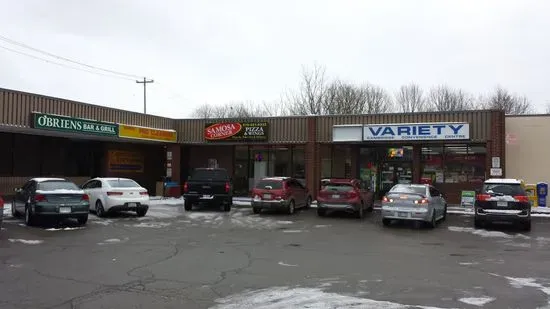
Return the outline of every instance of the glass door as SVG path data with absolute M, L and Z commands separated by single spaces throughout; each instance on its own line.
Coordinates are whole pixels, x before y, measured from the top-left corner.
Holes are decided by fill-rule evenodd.
M 379 177 L 380 179 L 380 186 L 379 195 L 380 197 L 386 194 L 394 185 L 399 184 L 408 184 L 412 183 L 412 162 L 384 162 L 381 164 Z

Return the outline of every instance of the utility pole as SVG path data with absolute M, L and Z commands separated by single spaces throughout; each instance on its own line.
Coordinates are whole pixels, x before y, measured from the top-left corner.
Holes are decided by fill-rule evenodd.
M 143 100 L 144 108 L 144 114 L 146 114 L 146 86 L 148 83 L 152 83 L 155 81 L 153 80 L 147 80 L 144 76 L 143 81 L 136 81 L 136 83 L 141 84 L 143 84 L 144 94 Z

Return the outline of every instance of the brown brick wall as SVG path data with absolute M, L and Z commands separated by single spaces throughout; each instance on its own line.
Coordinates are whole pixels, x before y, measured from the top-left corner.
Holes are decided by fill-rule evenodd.
M 314 117 L 308 117 L 307 120 L 307 141 L 305 147 L 305 154 L 306 184 L 309 191 L 315 200 L 317 194 L 318 188 L 318 183 L 320 183 L 320 153 L 319 144 L 315 142 L 316 140 L 316 125 L 317 119 Z

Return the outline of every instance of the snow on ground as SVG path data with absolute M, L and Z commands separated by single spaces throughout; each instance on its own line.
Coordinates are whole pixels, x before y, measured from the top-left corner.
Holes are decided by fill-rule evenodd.
M 63 228 L 49 228 L 45 230 L 47 231 L 67 231 L 76 230 L 85 229 L 85 227 L 67 227 Z
M 431 307 L 414 305 L 407 305 L 386 301 L 381 301 L 353 296 L 327 292 L 320 288 L 302 288 L 280 287 L 274 287 L 265 289 L 251 291 L 247 291 L 216 300 L 217 304 L 209 309 L 277 309 L 300 308 L 320 309 L 327 308 L 339 308 L 344 309 L 348 308 L 375 309 L 395 309 L 424 308 L 439 309 L 435 307 Z
M 496 298 L 488 297 L 469 297 L 467 298 L 460 298 L 459 301 L 464 303 L 467 304 L 481 307 L 490 302 L 494 301 L 495 299 Z
M 149 206 L 162 205 L 183 205 L 184 201 L 183 197 L 178 198 L 170 197 L 150 197 L 150 199 Z
M 469 227 L 464 227 L 450 226 L 447 228 L 451 231 L 456 232 L 464 232 L 469 233 L 483 237 L 493 238 L 520 239 L 530 239 L 530 237 L 522 234 L 514 234 L 516 235 L 509 234 L 499 231 L 490 231 L 482 229 L 477 229 Z
M 162 228 L 167 227 L 171 225 L 171 223 L 163 222 L 140 222 L 142 223 L 132 225 L 133 227 L 144 228 Z M 129 225 L 124 225 L 127 226 L 131 226 Z
M 43 243 L 43 240 L 34 240 L 16 239 L 10 239 L 8 240 L 12 243 L 19 243 L 31 245 L 37 245 Z

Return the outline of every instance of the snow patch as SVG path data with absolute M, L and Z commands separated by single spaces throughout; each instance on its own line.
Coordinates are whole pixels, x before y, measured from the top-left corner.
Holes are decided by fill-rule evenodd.
M 31 245 L 35 245 L 43 243 L 43 240 L 33 240 L 15 239 L 9 239 L 10 242 L 15 243 L 19 243 Z
M 276 221 L 277 224 L 292 224 L 295 222 L 291 221 Z
M 107 220 L 105 220 L 97 218 L 98 219 L 93 219 L 89 222 L 95 223 L 93 224 L 98 224 L 106 226 L 111 224 L 115 222 L 114 221 L 109 219 Z
M 302 230 L 283 230 L 283 233 L 301 233 L 305 231 Z
M 138 224 L 134 224 L 133 227 L 144 228 L 163 228 L 171 225 L 171 223 L 159 222 L 154 223 L 152 222 L 150 223 L 146 222 L 142 222 Z
M 151 197 L 149 201 L 149 206 L 162 205 L 183 205 L 184 201 L 183 197 L 178 198 L 168 197 L 160 197 L 162 198 L 155 197 Z
M 85 229 L 85 227 L 68 227 L 64 228 L 54 228 L 44 229 L 47 231 L 65 231 L 78 230 Z
M 386 301 L 381 301 L 353 296 L 334 293 L 326 292 L 319 288 L 301 288 L 279 287 L 270 288 L 253 291 L 247 291 L 216 300 L 217 304 L 209 309 L 278 309 L 301 308 L 320 309 L 329 308 L 391 309 L 425 308 L 438 309 L 442 308 L 407 305 Z
M 468 298 L 460 298 L 459 301 L 464 303 L 467 304 L 482 307 L 480 306 L 484 306 L 484 305 L 495 300 L 495 298 L 489 297 L 472 297 Z
M 297 267 L 298 265 L 283 263 L 285 262 L 278 262 L 278 265 L 290 267 Z
M 493 238 L 505 238 L 510 239 L 517 238 L 526 239 L 530 239 L 530 237 L 522 234 L 519 234 L 513 235 L 498 231 L 489 231 L 482 229 L 478 229 L 467 227 L 448 226 L 450 227 L 447 228 L 451 231 L 456 232 L 465 232 L 480 236 L 486 238 L 484 237 Z
M 327 228 L 333 226 L 331 225 L 316 225 L 313 227 L 318 228 Z
M 458 264 L 464 266 L 473 265 L 477 265 L 480 263 L 478 262 L 461 262 Z

